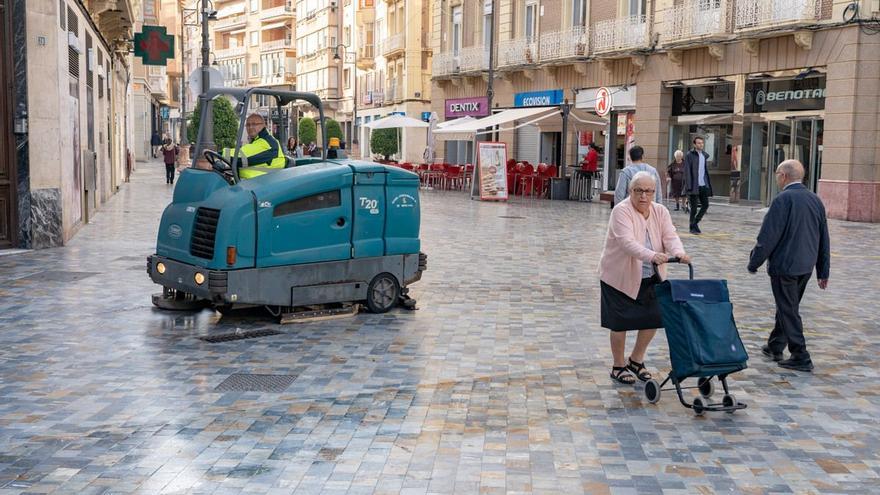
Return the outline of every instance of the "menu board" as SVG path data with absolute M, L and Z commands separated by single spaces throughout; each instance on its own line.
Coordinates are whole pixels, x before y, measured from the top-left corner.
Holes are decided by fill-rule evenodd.
M 478 165 L 477 169 L 479 176 L 480 200 L 502 201 L 508 199 L 507 172 L 506 168 L 507 156 L 507 147 L 505 143 L 497 142 L 478 142 Z

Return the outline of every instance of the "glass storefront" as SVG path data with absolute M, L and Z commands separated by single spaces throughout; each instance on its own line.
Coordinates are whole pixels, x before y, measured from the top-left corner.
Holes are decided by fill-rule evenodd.
M 704 151 L 710 155 L 706 164 L 708 169 L 714 196 L 729 196 L 730 182 L 733 125 L 731 117 L 730 123 L 672 125 L 671 132 L 669 163 L 673 162 L 673 155 L 676 150 L 681 150 L 686 153 L 693 148 L 693 139 L 698 136 L 704 139 Z

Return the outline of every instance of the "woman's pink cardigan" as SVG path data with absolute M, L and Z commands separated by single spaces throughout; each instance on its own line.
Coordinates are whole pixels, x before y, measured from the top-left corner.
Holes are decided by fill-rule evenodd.
M 611 214 L 605 244 L 599 265 L 600 280 L 629 296 L 632 300 L 637 298 L 642 278 L 642 263 L 651 263 L 655 252 L 665 253 L 672 256 L 680 256 L 685 254 L 681 241 L 672 222 L 670 214 L 666 207 L 652 202 L 650 213 L 647 219 L 637 211 L 629 197 L 614 207 Z M 654 251 L 645 248 L 645 230 L 650 234 Z M 660 265 L 657 270 L 661 279 L 666 279 L 666 269 L 664 265 Z

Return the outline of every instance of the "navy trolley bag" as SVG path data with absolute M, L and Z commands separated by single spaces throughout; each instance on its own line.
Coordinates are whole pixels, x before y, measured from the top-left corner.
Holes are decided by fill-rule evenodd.
M 672 381 L 680 401 L 685 407 L 692 408 L 697 415 L 702 415 L 704 411 L 723 411 L 731 413 L 747 406 L 738 402 L 728 389 L 726 377 L 747 367 L 748 356 L 741 340 L 735 323 L 726 280 L 705 279 L 694 280 L 693 266 L 688 264 L 690 277 L 686 280 L 667 280 L 655 286 L 656 293 L 667 337 L 672 370 L 662 384 L 653 379 L 645 384 L 645 395 L 649 402 L 656 403 L 659 399 L 662 388 L 668 381 Z M 683 398 L 682 389 L 682 382 L 688 378 L 698 378 L 697 387 L 701 395 L 689 403 Z M 710 402 L 715 387 L 712 380 L 716 376 L 725 390 L 721 403 Z M 679 262 L 678 258 L 670 258 L 669 263 Z

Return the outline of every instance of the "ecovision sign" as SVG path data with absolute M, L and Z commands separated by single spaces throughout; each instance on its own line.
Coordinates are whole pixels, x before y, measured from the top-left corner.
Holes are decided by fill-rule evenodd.
M 800 79 L 762 81 L 747 84 L 744 99 L 744 112 L 749 113 L 780 112 L 807 110 L 821 110 L 825 108 L 826 85 L 826 77 L 824 76 Z
M 540 91 L 516 93 L 514 99 L 514 105 L 517 107 L 528 107 L 547 106 L 560 105 L 563 101 L 563 89 L 555 89 L 557 90 Z

